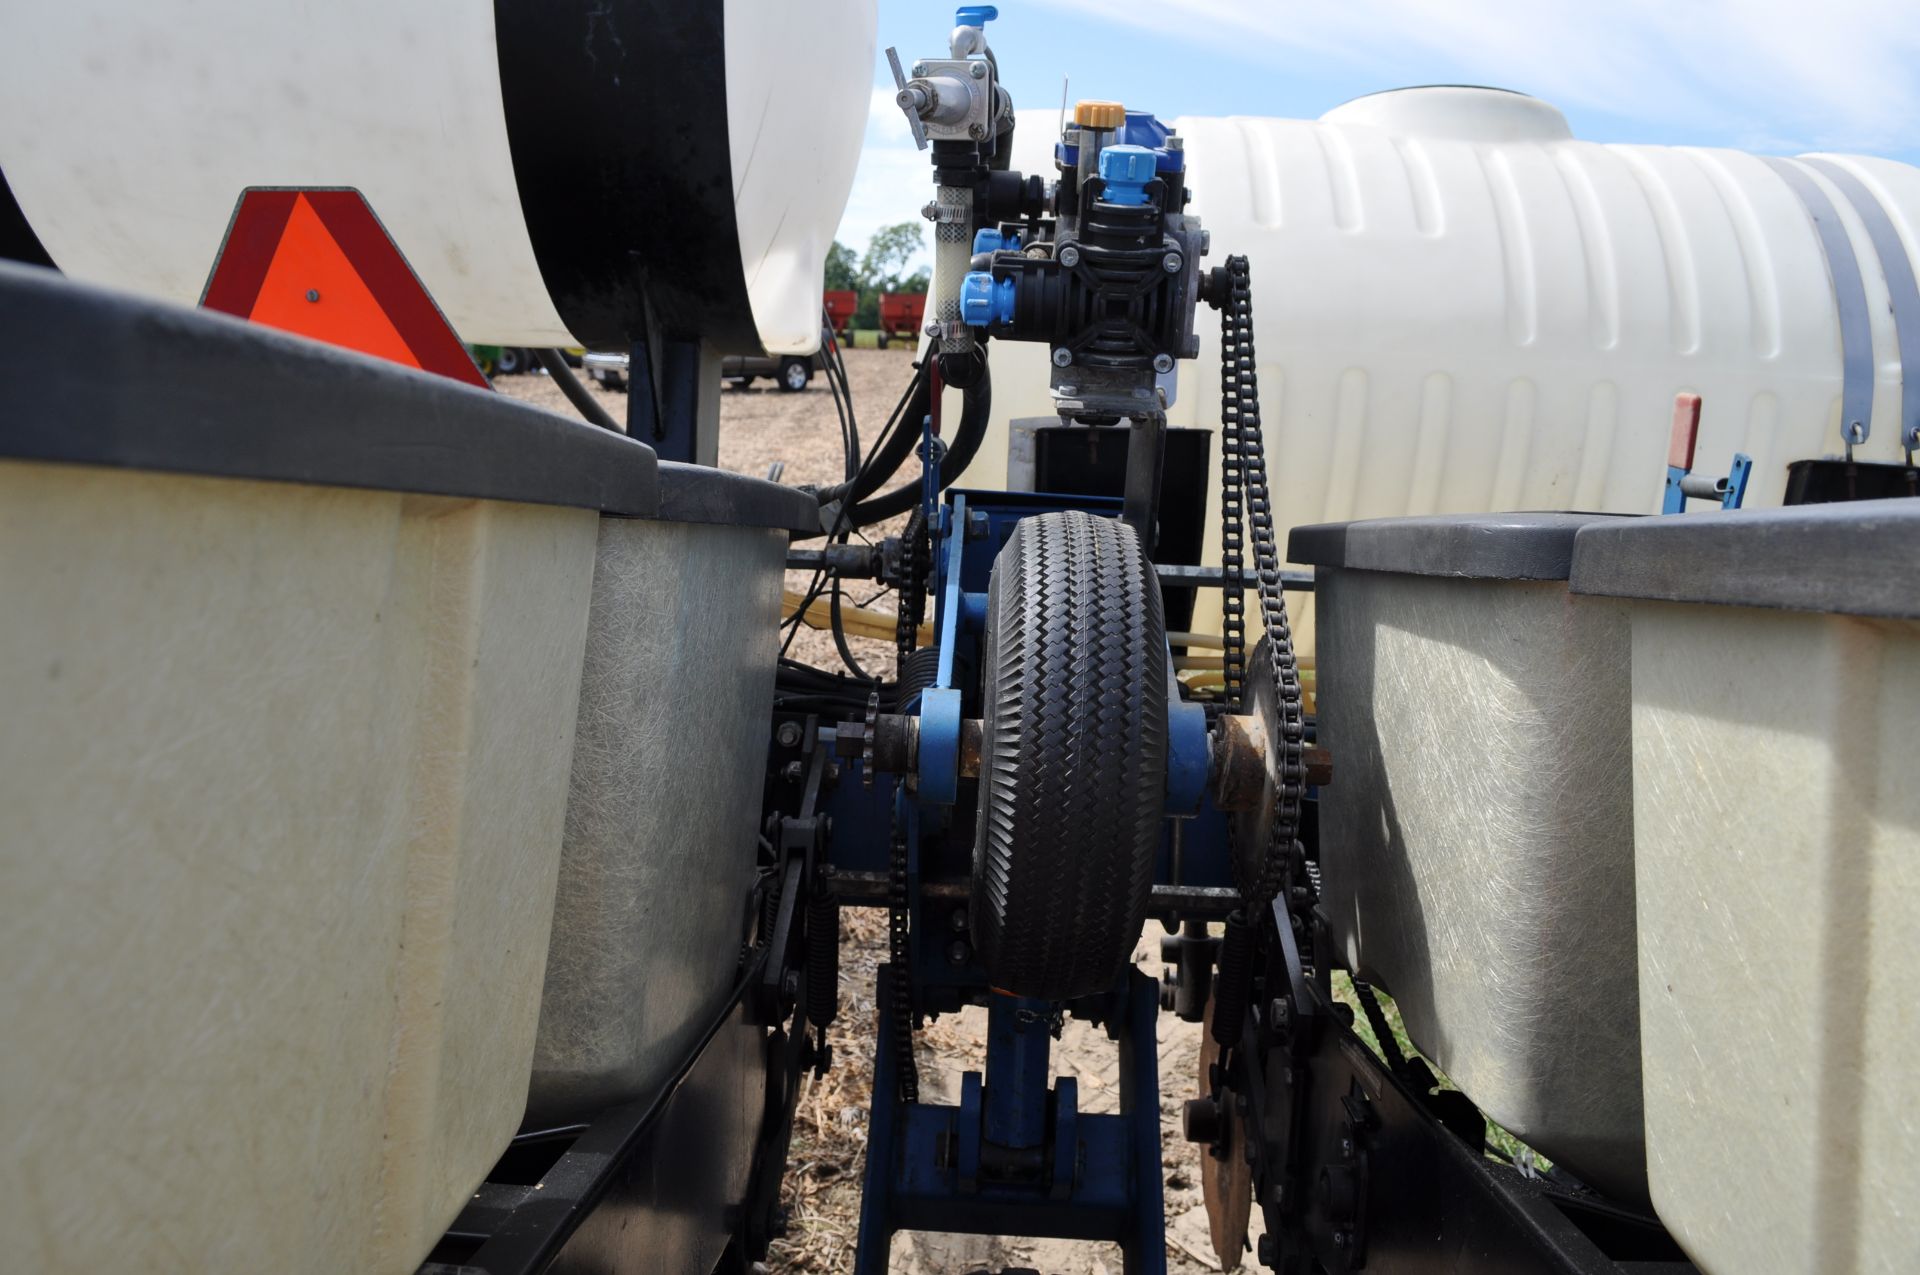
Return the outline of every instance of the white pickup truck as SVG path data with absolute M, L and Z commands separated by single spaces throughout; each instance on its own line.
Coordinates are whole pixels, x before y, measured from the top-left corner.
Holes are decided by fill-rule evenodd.
M 783 392 L 798 392 L 806 389 L 817 369 L 823 366 L 823 353 L 813 355 L 751 356 L 725 356 L 721 366 L 723 380 L 735 388 L 746 388 L 757 377 L 771 377 Z M 609 389 L 622 391 L 626 390 L 630 359 L 626 354 L 590 353 L 583 357 L 583 366 L 596 382 Z

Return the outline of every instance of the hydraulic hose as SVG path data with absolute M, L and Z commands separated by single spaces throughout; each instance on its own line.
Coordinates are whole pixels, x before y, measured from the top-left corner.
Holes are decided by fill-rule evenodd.
M 558 387 L 590 423 L 617 433 L 624 432 L 602 405 L 573 374 L 557 349 L 541 348 L 534 351 L 536 357 Z
M 856 503 L 865 499 L 891 479 L 912 455 L 920 439 L 920 423 L 931 409 L 930 380 L 927 365 L 923 363 L 900 406 L 896 408 L 895 419 L 879 449 L 854 479 L 821 490 L 817 496 L 823 506 L 846 498 Z
M 983 443 L 991 413 L 991 381 L 985 358 L 979 358 L 977 379 L 963 390 L 963 406 L 959 427 L 940 466 L 939 487 L 942 491 L 952 485 L 965 471 Z M 865 526 L 908 511 L 921 499 L 921 483 L 917 479 L 902 484 L 883 494 L 854 504 L 847 520 L 853 527 Z

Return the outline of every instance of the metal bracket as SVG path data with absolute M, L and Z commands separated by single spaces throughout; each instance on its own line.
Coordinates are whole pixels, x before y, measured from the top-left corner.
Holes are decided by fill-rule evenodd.
M 1763 161 L 1775 169 L 1800 199 L 1812 221 L 1824 254 L 1834 291 L 1841 338 L 1842 368 L 1842 438 L 1849 459 L 1853 446 L 1866 442 L 1870 434 L 1874 380 L 1871 328 L 1861 271 L 1851 241 L 1830 198 L 1801 165 L 1791 160 L 1769 157 Z
M 1809 158 L 1804 163 L 1826 175 L 1843 193 L 1856 210 L 1874 246 L 1887 285 L 1900 357 L 1902 384 L 1900 429 L 1902 445 L 1908 453 L 1920 448 L 1920 289 L 1906 248 L 1886 208 L 1858 176 L 1832 160 Z
M 918 794 L 921 801 L 948 806 L 956 800 L 960 768 L 960 742 L 962 723 L 962 698 L 958 689 L 930 688 L 921 692 L 918 740 Z
M 1190 817 L 1198 813 L 1207 788 L 1211 764 L 1208 727 L 1205 710 L 1200 704 L 1182 700 L 1170 650 L 1167 661 L 1168 751 L 1166 785 L 1166 813 L 1175 818 Z

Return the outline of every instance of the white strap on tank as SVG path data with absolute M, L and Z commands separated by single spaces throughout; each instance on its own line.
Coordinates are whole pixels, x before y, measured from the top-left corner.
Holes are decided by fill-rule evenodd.
M 1807 209 L 1821 244 L 1832 283 L 1840 329 L 1843 376 L 1841 430 L 1848 455 L 1869 437 L 1874 383 L 1871 331 L 1862 276 L 1850 239 L 1831 200 L 1809 173 L 1795 161 L 1767 156 L 1764 161 L 1779 173 Z
M 1902 446 L 1910 452 L 1920 447 L 1920 289 L 1909 253 L 1884 205 L 1856 174 L 1832 160 L 1810 158 L 1802 162 L 1826 175 L 1848 199 L 1862 220 L 1878 256 L 1888 288 L 1900 357 L 1902 385 L 1900 423 Z

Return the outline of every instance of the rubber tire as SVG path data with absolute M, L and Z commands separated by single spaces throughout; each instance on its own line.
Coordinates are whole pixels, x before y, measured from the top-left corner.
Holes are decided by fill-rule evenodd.
M 881 331 L 878 336 L 877 341 L 877 347 L 884 350 L 890 347 L 890 337 L 887 332 Z
M 996 560 L 989 588 L 983 679 L 984 719 L 971 912 L 975 941 L 992 987 L 1022 995 L 1055 1001 L 1108 992 L 1128 963 L 1144 923 L 1164 814 L 1167 755 L 1167 654 L 1163 606 L 1156 576 L 1132 528 L 1114 519 L 1068 510 L 1023 519 Z
M 777 382 L 782 390 L 788 392 L 799 392 L 805 389 L 812 379 L 813 372 L 810 360 L 796 356 L 783 359 L 778 368 Z
M 532 362 L 526 350 L 515 347 L 501 347 L 500 353 L 496 361 L 496 375 L 518 375 L 526 372 Z

